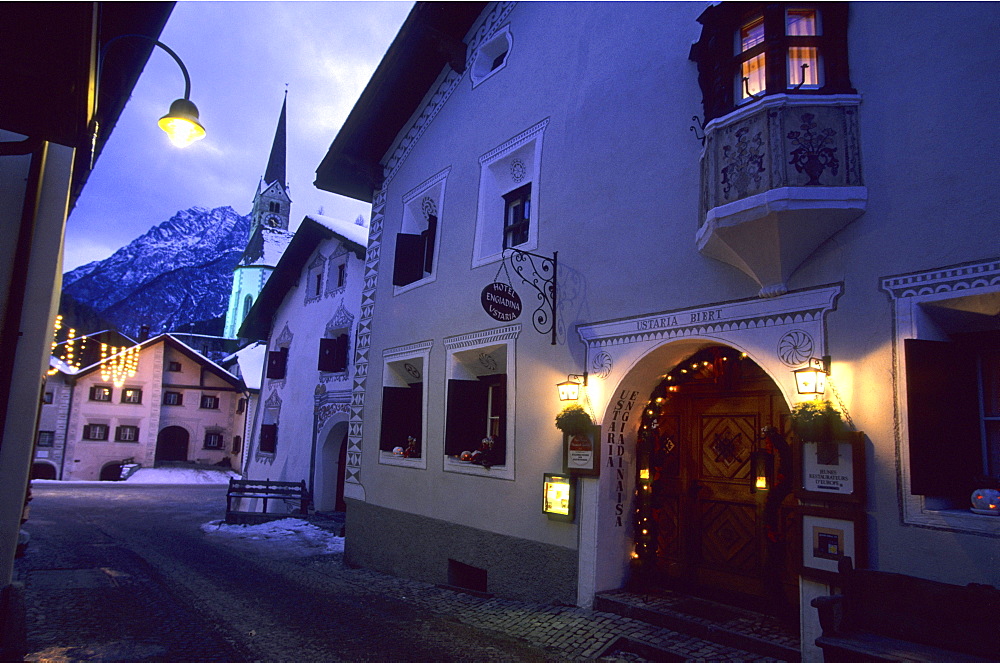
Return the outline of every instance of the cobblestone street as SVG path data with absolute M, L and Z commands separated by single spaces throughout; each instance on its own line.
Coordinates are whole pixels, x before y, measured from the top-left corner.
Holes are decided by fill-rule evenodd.
M 200 527 L 223 517 L 225 487 L 36 484 L 27 530 L 33 535 L 27 556 L 18 562 L 17 573 L 26 586 L 28 647 L 30 661 L 175 661 L 494 660 L 521 661 L 568 660 L 773 661 L 625 617 L 568 606 L 541 605 L 481 597 L 344 566 L 341 554 L 314 550 L 305 541 L 296 548 L 272 547 L 270 542 L 208 536 Z

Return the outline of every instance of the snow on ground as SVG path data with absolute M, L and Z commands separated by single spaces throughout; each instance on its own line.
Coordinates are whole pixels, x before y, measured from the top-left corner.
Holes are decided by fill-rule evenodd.
M 230 478 L 240 478 L 237 473 L 230 471 L 222 471 L 218 469 L 182 468 L 140 468 L 127 479 L 126 483 L 147 484 L 228 484 Z
M 218 537 L 226 542 L 248 544 L 279 554 L 300 556 L 321 554 L 344 553 L 344 538 L 333 535 L 330 531 L 320 528 L 301 519 L 286 518 L 256 525 L 229 525 L 220 520 L 212 521 L 201 526 L 201 530 L 213 537 Z

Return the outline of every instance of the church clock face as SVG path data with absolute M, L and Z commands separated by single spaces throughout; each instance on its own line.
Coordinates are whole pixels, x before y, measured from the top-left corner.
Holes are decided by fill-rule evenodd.
M 265 224 L 270 227 L 274 228 L 279 227 L 280 221 L 278 217 L 274 216 L 268 216 L 265 220 Z

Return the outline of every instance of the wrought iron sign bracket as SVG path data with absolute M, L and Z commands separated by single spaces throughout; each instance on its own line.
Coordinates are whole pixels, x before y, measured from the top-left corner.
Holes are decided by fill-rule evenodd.
M 557 261 L 558 251 L 549 257 L 514 248 L 505 248 L 503 257 L 503 261 L 509 261 L 509 265 L 522 281 L 532 287 L 537 293 L 538 307 L 532 312 L 532 322 L 535 329 L 542 334 L 551 333 L 551 344 L 556 346 L 557 330 L 556 320 L 557 312 Z

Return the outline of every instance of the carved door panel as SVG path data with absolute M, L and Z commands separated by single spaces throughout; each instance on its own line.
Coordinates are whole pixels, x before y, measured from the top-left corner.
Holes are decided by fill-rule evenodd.
M 754 398 L 743 397 L 723 400 L 694 400 L 690 421 L 693 431 L 691 483 L 689 487 L 689 526 L 684 533 L 687 560 L 699 584 L 756 595 L 762 592 L 760 580 L 763 560 L 763 542 L 760 519 L 763 504 L 751 490 L 751 454 L 757 447 L 757 435 L 768 410 Z
M 672 584 L 723 598 L 736 592 L 743 597 L 764 597 L 763 569 L 767 544 L 762 521 L 766 492 L 751 492 L 752 478 L 751 453 L 759 448 L 760 429 L 767 425 L 781 425 L 788 412 L 782 397 L 773 384 L 754 379 L 723 387 L 708 384 L 689 395 L 673 398 L 656 420 L 656 436 L 651 463 L 655 485 L 653 515 L 656 527 L 658 566 Z

